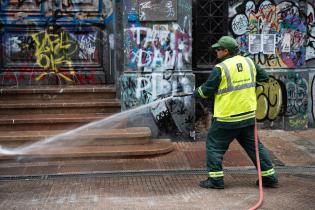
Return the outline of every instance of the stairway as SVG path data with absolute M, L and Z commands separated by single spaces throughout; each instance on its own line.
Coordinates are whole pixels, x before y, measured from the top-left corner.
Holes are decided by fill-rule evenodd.
M 7 148 L 24 148 L 23 152 L 20 150 L 15 150 L 19 154 L 11 155 L 0 154 L 0 161 L 13 160 L 19 157 L 29 157 L 33 159 L 40 158 L 47 158 L 64 160 L 68 158 L 119 157 L 163 154 L 171 151 L 174 149 L 170 140 L 155 140 L 151 138 L 151 132 L 149 128 L 145 127 L 126 127 L 127 123 L 124 120 L 114 127 L 109 128 L 79 127 L 93 121 L 102 120 L 116 113 L 120 112 L 120 102 L 116 97 L 116 90 L 114 86 L 84 86 L 38 86 L 18 88 L 19 87 L 2 88 L 0 91 L 0 146 Z M 36 147 L 30 146 L 35 142 Z M 72 129 L 77 129 L 70 133 Z M 48 143 L 38 143 L 39 141 Z

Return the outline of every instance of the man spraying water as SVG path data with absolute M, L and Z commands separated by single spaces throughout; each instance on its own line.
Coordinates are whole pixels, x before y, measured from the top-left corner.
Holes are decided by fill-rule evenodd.
M 208 176 L 206 180 L 200 182 L 199 187 L 206 188 L 224 189 L 224 174 L 222 168 L 222 164 L 223 156 L 227 150 L 231 142 L 236 139 L 244 149 L 256 166 L 255 143 L 254 131 L 255 125 L 255 114 L 257 103 L 255 86 L 256 88 L 256 82 L 264 82 L 268 81 L 268 74 L 249 58 L 238 55 L 238 44 L 236 40 L 228 36 L 223 36 L 211 47 L 216 51 L 216 55 L 220 62 L 212 70 L 206 82 L 196 89 L 194 93 L 194 97 L 207 98 L 214 95 L 214 111 L 212 125 L 208 132 L 206 144 L 206 156 Z M 259 153 L 263 186 L 268 187 L 276 187 L 279 182 L 268 153 L 261 142 L 259 142 Z

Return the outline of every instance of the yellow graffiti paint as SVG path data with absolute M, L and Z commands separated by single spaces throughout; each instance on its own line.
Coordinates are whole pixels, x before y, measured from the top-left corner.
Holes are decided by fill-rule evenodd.
M 308 122 L 308 117 L 306 113 L 305 115 L 292 118 L 289 118 L 289 123 L 290 127 L 295 128 L 297 128 L 306 127 L 306 126 Z
M 275 120 L 276 118 L 279 114 L 281 110 L 283 102 L 282 99 L 282 92 L 281 87 L 279 83 L 276 79 L 272 78 L 271 77 L 267 83 L 261 83 L 258 87 L 256 91 L 257 99 L 257 108 L 256 117 L 258 121 L 261 120 L 267 119 L 271 120 Z
M 64 32 L 54 33 L 50 33 L 46 31 L 45 32 L 41 32 L 33 34 L 32 33 L 32 37 L 36 45 L 36 49 L 35 53 L 36 59 L 36 63 L 41 67 L 48 71 L 39 75 L 35 80 L 39 80 L 48 74 L 55 74 L 68 81 L 73 81 L 68 77 L 59 72 L 58 66 L 62 65 L 66 65 L 69 69 L 71 74 L 74 75 L 74 71 L 73 67 L 72 62 L 68 57 L 75 53 L 77 49 L 77 43 L 71 39 L 69 34 Z

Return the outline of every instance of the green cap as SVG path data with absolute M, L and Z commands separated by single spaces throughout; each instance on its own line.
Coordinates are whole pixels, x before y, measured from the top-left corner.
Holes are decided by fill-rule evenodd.
M 229 36 L 223 36 L 218 40 L 219 41 L 211 46 L 213 48 L 220 48 L 220 47 L 230 50 L 228 51 L 233 51 L 238 48 L 239 45 L 238 45 L 237 41 L 233 38 Z

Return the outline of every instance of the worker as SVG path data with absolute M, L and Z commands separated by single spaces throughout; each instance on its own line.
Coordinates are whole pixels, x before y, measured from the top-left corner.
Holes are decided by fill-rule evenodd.
M 233 38 L 229 36 L 223 36 L 211 47 L 216 51 L 216 55 L 220 63 L 213 68 L 206 82 L 204 83 L 194 91 L 194 97 L 207 98 L 214 95 L 214 112 L 211 126 L 209 129 L 206 144 L 206 156 L 208 176 L 206 180 L 200 182 L 199 187 L 206 188 L 224 189 L 224 175 L 222 167 L 222 163 L 223 157 L 231 142 L 236 139 L 244 149 L 256 167 L 255 142 L 254 130 L 255 126 L 255 113 L 257 104 L 256 91 L 256 82 L 267 82 L 269 78 L 266 72 L 258 65 L 253 62 L 250 58 L 238 55 L 239 49 L 237 41 Z M 259 152 L 263 187 L 278 187 L 278 178 L 271 161 L 268 152 L 259 140 Z

